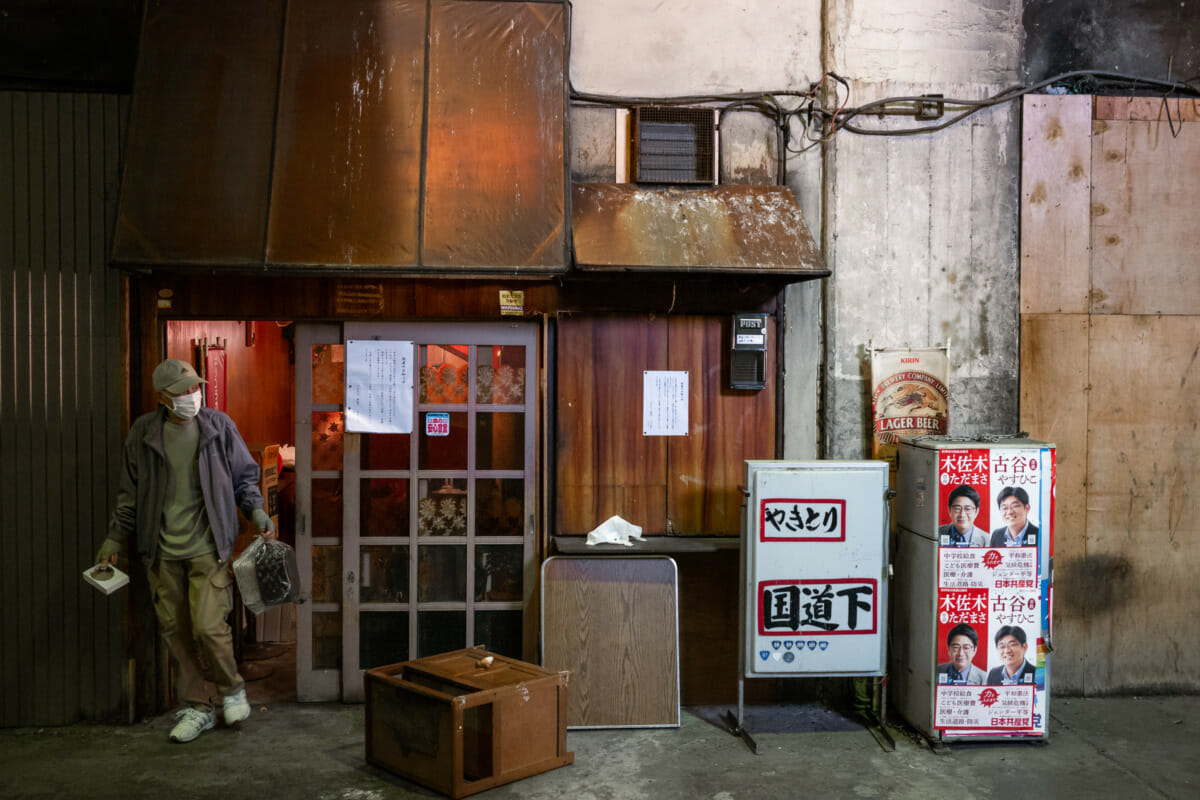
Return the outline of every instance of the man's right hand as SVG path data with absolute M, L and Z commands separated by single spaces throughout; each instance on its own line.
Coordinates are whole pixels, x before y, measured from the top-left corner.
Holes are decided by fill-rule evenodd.
M 106 538 L 101 547 L 96 557 L 96 563 L 104 563 L 115 564 L 119 555 L 120 547 L 120 543 L 110 538 Z

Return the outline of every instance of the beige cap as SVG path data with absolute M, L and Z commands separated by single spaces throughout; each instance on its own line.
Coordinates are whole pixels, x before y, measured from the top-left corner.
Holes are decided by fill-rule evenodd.
M 166 391 L 172 394 L 178 394 L 188 389 L 195 384 L 203 384 L 208 383 L 197 374 L 192 365 L 184 361 L 176 359 L 169 359 L 160 363 L 154 370 L 152 378 L 154 389 L 158 391 Z

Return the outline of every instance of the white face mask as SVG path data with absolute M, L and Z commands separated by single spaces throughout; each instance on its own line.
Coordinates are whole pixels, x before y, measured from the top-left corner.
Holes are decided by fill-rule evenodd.
M 197 390 L 193 392 L 173 398 L 172 413 L 177 417 L 184 420 L 188 420 L 196 416 L 201 406 L 201 391 Z

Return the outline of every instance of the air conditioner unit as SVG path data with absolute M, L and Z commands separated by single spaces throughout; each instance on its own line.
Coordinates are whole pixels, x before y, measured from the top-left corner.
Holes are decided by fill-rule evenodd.
M 709 108 L 662 106 L 638 106 L 632 109 L 631 142 L 631 178 L 637 183 L 712 185 L 717 183 L 717 150 L 716 145 L 717 111 Z

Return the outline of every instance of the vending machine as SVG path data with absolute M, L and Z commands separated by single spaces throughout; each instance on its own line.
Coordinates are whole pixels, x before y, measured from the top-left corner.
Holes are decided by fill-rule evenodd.
M 894 703 L 903 716 L 924 735 L 939 741 L 1029 739 L 1047 739 L 1050 674 L 1055 445 L 1019 436 L 971 439 L 943 436 L 913 436 L 900 439 L 898 455 L 892 657 L 890 672 Z

